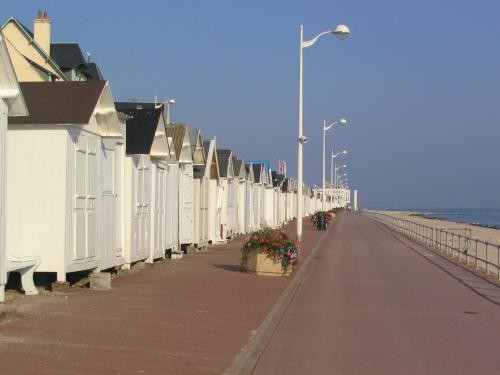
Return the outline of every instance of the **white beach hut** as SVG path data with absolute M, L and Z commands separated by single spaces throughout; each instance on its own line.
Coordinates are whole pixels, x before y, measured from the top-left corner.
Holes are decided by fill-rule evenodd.
M 205 175 L 208 180 L 208 202 L 207 206 L 208 216 L 208 239 L 210 244 L 214 244 L 222 239 L 221 225 L 222 205 L 222 186 L 220 182 L 219 166 L 217 158 L 216 145 L 215 139 L 203 142 L 207 163 L 205 170 Z
M 254 180 L 253 169 L 252 164 L 244 163 L 245 171 L 245 209 L 244 207 L 245 215 L 245 222 L 244 226 L 245 230 L 245 233 L 249 233 L 254 230 L 254 207 L 253 203 L 254 195 Z
M 206 160 L 203 144 L 203 140 L 201 134 L 201 130 L 196 128 L 189 128 L 189 133 L 191 148 L 191 153 L 193 161 L 194 209 L 194 240 L 193 244 L 198 248 L 204 248 L 208 246 L 208 232 L 207 228 L 208 224 L 208 181 L 209 177 L 205 176 Z
M 272 180 L 272 175 L 270 170 L 266 169 L 265 170 L 266 179 L 267 183 L 265 185 L 265 194 L 264 199 L 265 199 L 263 208 L 264 212 L 264 218 L 263 218 L 265 225 L 271 227 L 275 227 L 276 225 L 274 218 L 275 203 L 274 202 L 274 184 Z
M 194 242 L 194 192 L 193 169 L 193 160 L 191 150 L 191 146 L 188 126 L 184 124 L 169 124 L 166 126 L 167 136 L 172 138 L 178 165 L 178 195 L 177 199 L 178 205 L 178 241 L 183 251 Z
M 236 212 L 235 233 L 240 234 L 246 233 L 245 224 L 245 217 L 246 209 L 245 211 L 246 197 L 246 175 L 245 166 L 242 160 L 238 159 L 237 157 L 233 156 L 232 158 L 233 162 L 234 176 L 236 191 L 235 193 L 236 197 Z
M 253 224 L 254 230 L 259 228 L 263 225 L 262 216 L 262 210 L 264 203 L 263 171 L 263 164 L 259 163 L 252 163 L 253 172 L 254 176 L 253 193 L 252 201 L 253 205 L 252 207 L 253 213 Z
M 11 119 L 9 126 L 8 155 L 11 171 L 7 183 L 7 248 L 12 249 L 16 256 L 29 256 L 35 251 L 42 258 L 37 272 L 56 272 L 58 281 L 66 281 L 66 273 L 100 268 L 100 258 L 108 256 L 102 252 L 110 250 L 101 246 L 101 222 L 109 219 L 101 217 L 102 189 L 100 174 L 102 167 L 102 146 L 107 139 L 122 137 L 109 85 L 106 81 L 85 81 L 81 82 L 25 82 L 20 84 L 30 115 Z M 32 193 L 36 182 L 36 194 Z M 118 220 L 111 225 L 119 226 Z
M 5 247 L 5 196 L 6 174 L 6 144 L 7 136 L 8 116 L 26 116 L 28 112 L 20 89 L 13 68 L 2 34 L 0 32 L 0 302 L 4 302 L 5 298 L 4 292 L 9 273 L 15 271 L 21 273 L 22 284 L 26 294 L 39 294 L 33 283 L 33 272 L 39 263 L 38 257 L 13 258 Z
M 222 186 L 221 193 L 221 201 L 222 205 L 221 218 L 221 235 L 219 240 L 224 241 L 232 237 L 236 229 L 235 224 L 237 214 L 236 189 L 234 178 L 234 170 L 232 160 L 232 154 L 231 150 L 223 149 L 217 149 L 217 158 L 219 166 L 220 184 Z
M 172 140 L 167 138 L 165 130 L 165 121 L 163 113 L 163 106 L 152 103 L 124 102 L 116 102 L 116 107 L 118 111 L 126 116 L 126 156 L 124 162 L 124 196 L 123 205 L 125 228 L 124 252 L 125 262 L 124 268 L 129 268 L 132 263 L 144 260 L 151 262 L 156 259 L 165 257 L 165 252 L 173 246 L 168 240 L 166 232 L 167 222 L 167 171 L 170 164 L 175 162 Z
M 285 221 L 284 216 L 284 208 L 283 210 L 284 202 L 283 197 L 282 186 L 284 179 L 284 175 L 280 174 L 279 175 L 276 171 L 272 171 L 272 180 L 274 191 L 274 205 L 273 220 L 275 225 L 278 226 L 282 225 Z

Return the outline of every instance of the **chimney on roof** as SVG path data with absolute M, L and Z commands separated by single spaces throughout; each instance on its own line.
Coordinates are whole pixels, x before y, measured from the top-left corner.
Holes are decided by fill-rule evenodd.
M 38 11 L 37 17 L 34 21 L 34 40 L 50 57 L 51 28 L 51 23 L 49 19 L 46 11 Z

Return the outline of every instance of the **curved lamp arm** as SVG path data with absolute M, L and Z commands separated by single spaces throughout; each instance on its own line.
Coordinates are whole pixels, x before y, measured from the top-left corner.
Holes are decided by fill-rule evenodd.
M 347 154 L 347 151 L 345 150 L 342 151 L 335 154 L 334 155 L 332 151 L 332 159 L 334 159 L 341 154 Z
M 350 29 L 346 26 L 341 24 L 337 26 L 334 30 L 328 30 L 323 32 L 319 34 L 315 37 L 313 39 L 302 41 L 301 47 L 304 48 L 310 47 L 316 43 L 318 39 L 324 35 L 329 34 L 333 34 L 337 36 L 337 37 L 341 39 L 345 39 L 350 33 Z
M 326 125 L 324 126 L 324 130 L 327 131 L 329 130 L 336 125 L 344 126 L 347 125 L 347 119 L 343 118 L 340 119 L 335 121 L 328 125 Z
M 306 40 L 302 41 L 302 48 L 306 48 L 311 46 L 314 45 L 321 36 L 332 33 L 334 31 L 330 30 L 327 30 L 329 31 L 325 31 L 317 35 L 317 36 L 310 40 Z

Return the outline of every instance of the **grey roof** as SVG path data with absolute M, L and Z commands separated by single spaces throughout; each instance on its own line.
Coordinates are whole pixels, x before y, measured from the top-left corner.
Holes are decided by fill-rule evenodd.
M 51 43 L 50 48 L 50 55 L 53 60 L 57 63 L 62 70 L 70 70 L 78 66 L 85 66 L 86 61 L 85 60 L 79 45 L 76 43 Z
M 193 128 L 189 127 L 188 130 L 188 134 L 191 147 L 191 154 L 194 159 L 198 138 L 201 134 L 201 129 L 197 128 Z
M 203 141 L 203 144 L 204 152 L 207 158 L 208 158 L 208 154 L 210 145 L 210 141 Z
M 253 169 L 251 164 L 245 163 L 244 164 L 245 171 L 246 173 L 246 177 L 248 181 L 254 182 L 253 175 Z
M 271 174 L 272 175 L 272 179 L 273 187 L 278 187 L 282 184 L 285 177 L 284 175 L 280 174 L 279 175 L 276 171 L 272 171 Z
M 231 150 L 225 149 L 217 149 L 217 155 L 219 167 L 219 172 L 221 177 L 228 177 L 229 164 L 230 164 L 229 160 L 231 156 Z
M 232 157 L 234 173 L 235 177 L 239 177 L 241 170 L 243 166 L 243 161 L 239 159 L 235 156 Z
M 104 79 L 102 74 L 99 68 L 96 63 L 92 62 L 89 62 L 85 64 L 86 66 L 86 70 L 84 70 L 84 74 L 86 75 L 88 79 L 97 80 L 102 80 Z
M 68 71 L 77 68 L 90 80 L 102 80 L 103 78 L 99 68 L 95 62 L 86 62 L 80 47 L 78 43 L 51 43 L 50 53 L 51 57 L 63 71 Z
M 283 192 L 289 192 L 290 190 L 290 179 L 285 177 L 281 186 L 283 187 L 281 188 Z
M 261 176 L 262 164 L 258 163 L 252 165 L 254 176 L 254 180 L 256 183 L 260 183 L 261 181 Z
M 121 102 L 115 102 L 116 110 L 131 117 L 126 120 L 126 154 L 148 154 L 150 153 L 158 123 L 163 113 L 163 108 L 156 108 L 155 103 Z M 88 82 L 95 82 L 93 81 L 85 81 Z

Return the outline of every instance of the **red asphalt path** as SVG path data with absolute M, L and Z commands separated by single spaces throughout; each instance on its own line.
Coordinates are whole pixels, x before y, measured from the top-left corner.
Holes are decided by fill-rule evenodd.
M 239 265 L 243 237 L 224 245 L 216 246 L 209 252 L 186 256 L 183 260 L 160 262 L 132 275 L 116 277 L 113 281 L 113 289 L 106 291 L 79 289 L 24 298 L 21 312 L 15 313 L 12 322 L 0 321 L 0 375 L 31 374 L 221 374 L 247 343 L 253 331 L 258 328 L 292 278 L 268 277 L 261 277 L 241 272 Z M 302 263 L 325 232 L 314 230 L 309 219 L 304 224 L 304 235 Z M 286 227 L 294 233 L 295 223 Z
M 360 215 L 347 213 L 339 216 L 334 226 L 329 228 L 322 247 L 317 253 L 301 287 L 290 304 L 256 368 L 253 374 L 475 374 L 500 374 L 500 306 L 495 299 L 500 293 L 499 286 L 479 277 L 419 246 L 394 234 L 384 227 Z M 446 268 L 437 266 L 437 261 L 449 263 Z

